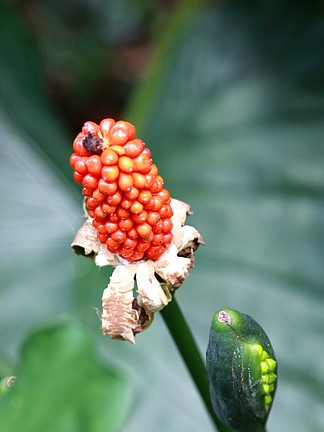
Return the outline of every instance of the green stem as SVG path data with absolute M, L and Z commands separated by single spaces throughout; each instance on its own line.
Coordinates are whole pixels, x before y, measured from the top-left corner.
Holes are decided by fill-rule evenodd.
M 230 432 L 232 430 L 222 424 L 215 414 L 212 407 L 209 394 L 209 383 L 205 365 L 192 334 L 174 296 L 173 299 L 161 312 L 163 318 L 184 361 L 194 381 L 207 409 L 216 427 L 219 432 Z

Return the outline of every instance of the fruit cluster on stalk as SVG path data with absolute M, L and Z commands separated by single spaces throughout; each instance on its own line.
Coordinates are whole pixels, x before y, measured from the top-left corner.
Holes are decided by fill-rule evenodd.
M 70 158 L 70 163 L 74 171 L 74 178 L 76 182 L 82 185 L 82 193 L 86 197 L 85 204 L 100 241 L 106 245 L 109 251 L 129 261 L 135 261 L 143 259 L 150 259 L 155 260 L 161 257 L 172 240 L 172 218 L 171 198 L 168 190 L 164 188 L 163 178 L 159 175 L 157 166 L 152 162 L 151 153 L 142 140 L 135 137 L 135 127 L 127 121 L 116 121 L 107 117 L 98 124 L 89 121 L 84 124 L 82 129 L 73 142 L 73 153 Z

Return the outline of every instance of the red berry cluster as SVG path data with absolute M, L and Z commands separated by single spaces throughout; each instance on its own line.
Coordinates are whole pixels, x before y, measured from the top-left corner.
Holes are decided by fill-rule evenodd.
M 136 261 L 145 258 L 156 260 L 165 252 L 167 246 L 172 240 L 172 223 L 170 218 L 174 214 L 170 205 L 171 200 L 169 192 L 163 188 L 164 183 L 163 178 L 159 175 L 157 166 L 152 163 L 151 153 L 142 140 L 135 137 L 135 126 L 125 121 L 116 121 L 107 117 L 99 124 L 89 121 L 84 124 L 82 130 L 75 139 L 73 143 L 74 152 L 70 158 L 70 163 L 74 171 L 74 178 L 76 182 L 82 185 L 82 192 L 86 199 L 86 207 L 96 229 L 100 241 L 106 244 L 109 251 L 119 255 L 129 261 Z

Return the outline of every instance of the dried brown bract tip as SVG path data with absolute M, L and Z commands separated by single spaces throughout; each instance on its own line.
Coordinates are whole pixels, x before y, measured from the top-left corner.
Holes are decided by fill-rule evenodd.
M 104 149 L 104 140 L 97 136 L 94 136 L 89 132 L 86 136 L 83 141 L 83 145 L 84 147 L 89 153 L 97 155 L 101 155 Z

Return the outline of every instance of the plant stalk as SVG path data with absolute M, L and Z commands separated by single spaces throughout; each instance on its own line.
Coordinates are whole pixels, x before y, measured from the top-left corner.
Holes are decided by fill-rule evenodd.
M 178 304 L 174 296 L 173 299 L 161 312 L 162 316 L 180 353 L 197 388 L 210 415 L 216 427 L 219 432 L 230 432 L 233 431 L 221 423 L 214 412 L 211 404 L 209 392 L 209 384 L 208 377 L 205 365 L 196 343 Z

